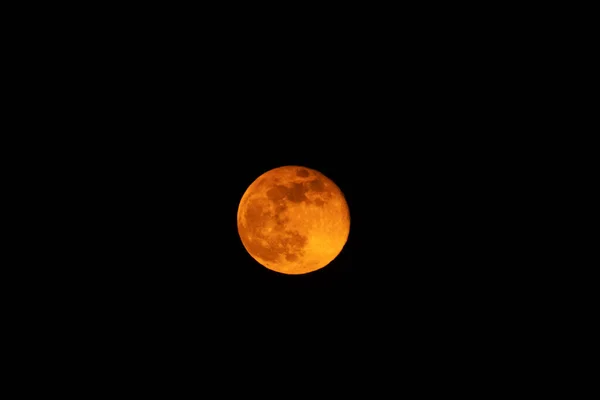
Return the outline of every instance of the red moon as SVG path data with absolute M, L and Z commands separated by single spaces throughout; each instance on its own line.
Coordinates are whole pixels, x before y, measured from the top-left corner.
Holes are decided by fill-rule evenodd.
M 270 170 L 257 178 L 248 188 L 240 201 L 237 217 L 238 233 L 246 250 L 259 263 L 269 269 L 280 273 L 294 275 L 305 274 L 325 267 L 339 255 L 348 239 L 350 226 L 350 217 L 348 205 L 340 188 L 330 179 L 316 170 L 299 166 L 285 166 Z

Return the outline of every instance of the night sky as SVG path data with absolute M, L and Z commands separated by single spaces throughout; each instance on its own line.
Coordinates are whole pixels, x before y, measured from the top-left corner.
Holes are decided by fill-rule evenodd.
M 134 44 L 120 38 L 107 57 L 95 57 L 90 70 L 78 69 L 74 87 L 71 125 L 82 133 L 76 141 L 64 141 L 64 148 L 76 146 L 78 150 L 70 153 L 78 162 L 63 165 L 74 169 L 85 188 L 76 197 L 96 204 L 85 212 L 98 226 L 92 262 L 96 256 L 112 271 L 99 281 L 115 282 L 117 295 L 140 293 L 158 302 L 185 297 L 188 308 L 198 299 L 224 298 L 231 308 L 272 292 L 294 303 L 319 295 L 326 302 L 368 302 L 370 298 L 416 294 L 428 302 L 464 282 L 453 268 L 476 256 L 469 248 L 483 219 L 476 216 L 490 193 L 477 187 L 489 180 L 482 166 L 495 155 L 491 134 L 501 128 L 480 97 L 479 77 L 449 61 L 461 54 L 444 52 L 442 37 L 433 48 L 418 45 L 428 39 L 404 40 L 396 49 L 388 41 L 360 41 L 360 35 L 335 42 L 335 34 L 308 48 L 301 34 L 263 45 L 244 36 L 223 34 L 196 47 L 194 34 L 165 42 L 158 33 Z M 333 180 L 347 197 L 351 218 L 350 236 L 344 250 L 330 266 L 306 276 L 284 276 L 263 268 L 247 254 L 238 236 L 236 224 L 237 205 L 246 188 L 262 173 L 283 165 L 300 165 L 318 170 Z M 93 93 L 93 106 L 77 99 Z M 270 303 L 273 308 L 285 307 L 283 300 Z M 380 308 L 393 302 L 376 302 Z M 264 39 L 270 34 L 255 32 Z M 84 51 L 78 57 L 88 60 Z
M 158 134 L 120 142 L 123 146 L 122 158 L 106 164 L 98 177 L 110 178 L 95 201 L 103 206 L 96 209 L 94 217 L 101 226 L 96 256 L 107 266 L 101 281 L 115 291 L 116 298 L 135 304 L 143 299 L 169 313 L 193 313 L 196 308 L 211 313 L 286 315 L 290 309 L 319 311 L 336 309 L 336 313 L 353 313 L 358 307 L 370 305 L 384 310 L 406 301 L 422 307 L 462 295 L 452 290 L 464 287 L 460 275 L 466 273 L 467 259 L 476 253 L 464 251 L 465 243 L 461 243 L 460 210 L 454 207 L 457 181 L 435 158 L 435 145 L 426 140 L 426 151 L 421 148 L 422 142 L 390 137 L 374 140 L 350 123 L 343 123 L 333 134 L 322 128 L 324 120 L 307 117 L 297 125 L 291 117 L 278 119 L 275 127 L 259 121 L 242 119 L 226 131 L 217 124 L 210 129 L 199 125 L 195 134 Z M 270 169 L 286 165 L 300 165 L 321 171 L 341 188 L 349 205 L 351 221 L 349 238 L 341 254 L 327 267 L 306 275 L 290 276 L 270 271 L 253 260 L 243 246 L 237 231 L 237 209 L 243 193 L 256 178 Z M 272 118 L 272 111 L 260 118 Z
M 502 174 L 511 164 L 501 153 L 505 118 L 481 96 L 503 82 L 486 78 L 484 69 L 474 74 L 450 61 L 452 54 L 435 51 L 408 40 L 394 48 L 381 42 L 344 41 L 345 45 L 333 46 L 334 40 L 315 48 L 274 45 L 261 47 L 245 41 L 243 35 L 224 46 L 209 42 L 190 51 L 190 43 L 146 41 L 147 48 L 122 44 L 86 72 L 79 68 L 64 125 L 58 125 L 56 113 L 50 113 L 45 124 L 78 133 L 70 137 L 46 137 L 66 155 L 54 156 L 59 172 L 46 172 L 53 186 L 42 197 L 58 199 L 63 213 L 51 212 L 64 233 L 48 232 L 62 242 L 49 259 L 60 267 L 46 270 L 45 277 L 59 283 L 50 290 L 64 301 L 63 314 L 81 326 L 93 326 L 100 338 L 112 337 L 121 348 L 136 347 L 143 357 L 153 356 L 144 345 L 201 358 L 203 353 L 215 347 L 233 357 L 249 353 L 245 360 L 259 359 L 267 354 L 295 359 L 308 347 L 313 357 L 325 350 L 350 358 L 390 353 L 396 348 L 413 353 L 457 350 L 456 341 L 469 340 L 475 329 L 485 329 L 511 294 L 501 292 L 515 265 L 502 250 L 513 240 L 498 228 L 511 218 L 506 205 L 519 201 L 502 191 Z M 320 171 L 338 185 L 348 201 L 351 221 L 348 241 L 339 256 L 327 267 L 307 275 L 289 276 L 266 269 L 249 256 L 237 233 L 238 202 L 250 184 L 264 172 L 285 165 L 299 165 Z M 80 101 L 92 92 L 93 102 Z M 441 39 L 433 44 L 446 49 Z
M 472 203 L 486 194 L 467 189 L 465 179 L 458 176 L 460 162 L 445 154 L 449 146 L 427 134 L 369 135 L 363 121 L 334 124 L 342 118 L 328 113 L 329 119 L 280 114 L 273 108 L 252 118 L 226 116 L 239 121 L 224 128 L 217 119 L 209 125 L 191 118 L 189 131 L 136 135 L 128 140 L 115 138 L 108 153 L 101 152 L 93 182 L 104 181 L 78 197 L 90 199 L 79 222 L 85 233 L 93 223 L 92 235 L 78 237 L 77 257 L 64 281 L 69 283 L 70 307 L 77 308 L 78 323 L 96 325 L 96 335 L 115 341 L 118 348 L 134 351 L 141 359 L 190 355 L 229 369 L 226 359 L 233 359 L 250 369 L 256 360 L 267 359 L 276 365 L 319 360 L 312 371 L 320 375 L 327 372 L 326 360 L 351 367 L 353 360 L 400 352 L 426 362 L 419 354 L 458 350 L 457 341 L 471 341 L 472 329 L 483 329 L 505 297 L 497 297 L 502 279 L 496 253 L 487 251 L 488 239 L 477 226 L 486 222 L 485 210 Z M 283 165 L 302 165 L 322 172 L 341 188 L 349 205 L 351 221 L 349 238 L 341 254 L 327 267 L 306 275 L 288 276 L 268 270 L 250 257 L 239 238 L 236 219 L 239 202 L 247 187 L 264 172 Z M 368 121 L 377 120 L 369 111 Z M 466 191 L 480 197 L 468 198 Z
M 270 85 L 259 85 L 260 79 L 211 86 L 209 92 L 170 98 L 166 88 L 126 109 L 131 99 L 113 99 L 112 114 L 84 115 L 93 132 L 81 144 L 77 159 L 87 167 L 76 171 L 85 188 L 75 197 L 90 205 L 79 224 L 98 227 L 86 258 L 100 273 L 88 281 L 114 292 L 114 303 L 137 305 L 143 299 L 169 315 L 194 313 L 196 308 L 211 313 L 286 315 L 286 308 L 313 310 L 306 304 L 321 303 L 319 310 L 350 314 L 365 307 L 374 312 L 379 309 L 394 310 L 397 304 L 413 304 L 406 312 L 461 300 L 466 290 L 485 290 L 466 284 L 472 277 L 485 238 L 476 234 L 487 215 L 482 208 L 491 193 L 478 189 L 485 180 L 483 171 L 474 167 L 493 154 L 482 139 L 477 153 L 470 150 L 477 143 L 463 135 L 452 135 L 447 128 L 457 116 L 455 108 L 441 108 L 423 94 L 422 86 L 409 83 L 424 75 L 406 76 L 408 82 L 396 100 L 382 95 L 376 75 L 372 75 L 374 88 L 349 84 L 343 77 L 316 73 L 307 77 L 275 81 L 284 75 L 272 75 Z M 302 276 L 286 276 L 266 269 L 250 257 L 238 236 L 236 220 L 238 203 L 248 186 L 264 172 L 284 165 L 300 165 L 320 171 L 339 185 L 348 202 L 351 220 L 349 240 L 341 253 L 327 268 Z
M 223 299 L 228 307 L 245 306 L 261 300 L 270 293 L 281 298 L 268 304 L 268 308 L 274 311 L 285 308 L 286 301 L 299 304 L 317 295 L 330 299 L 347 291 L 359 281 L 360 269 L 353 257 L 353 240 L 361 236 L 354 229 L 354 217 L 360 226 L 359 201 L 354 192 L 351 149 L 344 149 L 343 144 L 334 146 L 312 142 L 313 134 L 302 134 L 306 128 L 290 127 L 290 134 L 275 132 L 270 136 L 265 132 L 263 137 L 249 133 L 246 138 L 226 135 L 227 140 L 216 138 L 176 144 L 181 149 L 167 159 L 175 164 L 168 167 L 155 190 L 164 184 L 168 188 L 151 203 L 159 207 L 163 200 L 166 207 L 158 212 L 164 219 L 156 227 L 166 230 L 158 232 L 158 237 L 165 240 L 166 248 L 162 249 L 160 243 L 154 243 L 153 247 L 162 257 L 150 262 L 158 270 L 162 270 L 174 286 L 168 289 L 178 292 L 177 285 L 189 290 L 189 295 L 203 298 L 209 293 Z M 318 170 L 333 180 L 345 194 L 351 212 L 351 227 L 349 239 L 341 254 L 327 267 L 313 273 L 300 276 L 289 276 L 270 271 L 252 259 L 243 246 L 237 231 L 237 209 L 242 196 L 250 184 L 267 170 L 286 165 L 300 165 Z M 239 126 L 240 130 L 260 130 L 260 128 Z M 294 144 L 294 138 L 299 138 L 305 144 Z M 356 217 L 352 212 L 356 202 Z M 194 146 L 202 146 L 195 153 Z
M 552 21 L 541 8 L 527 15 L 521 9 L 417 3 L 424 10 L 412 12 L 408 3 L 366 12 L 367 4 L 337 4 L 331 11 L 296 3 L 288 12 L 276 4 L 198 2 L 171 7 L 167 3 L 85 9 L 48 3 L 55 16 L 38 4 L 11 16 L 15 27 L 6 27 L 8 48 L 6 83 L 17 90 L 7 91 L 5 136 L 23 141 L 21 150 L 7 141 L 5 179 L 19 181 L 19 188 L 5 187 L 4 197 L 23 199 L 23 210 L 4 207 L 7 218 L 16 217 L 21 229 L 7 234 L 20 243 L 15 260 L 5 257 L 6 310 L 19 318 L 5 323 L 5 330 L 25 342 L 5 340 L 19 362 L 6 362 L 21 390 L 86 387 L 84 392 L 124 393 L 123 384 L 137 394 L 164 386 L 165 398 L 216 397 L 244 398 L 274 392 L 277 398 L 328 396 L 341 399 L 343 390 L 358 398 L 425 397 L 432 391 L 448 394 L 473 392 L 472 387 L 496 380 L 476 396 L 528 380 L 543 388 L 532 376 L 540 362 L 555 367 L 555 344 L 547 341 L 558 328 L 555 310 L 569 310 L 562 285 L 543 282 L 548 268 L 541 256 L 553 256 L 555 249 L 536 250 L 540 227 L 551 234 L 555 220 L 550 200 L 563 196 L 547 166 L 564 158 L 546 143 L 558 143 L 569 130 L 553 137 L 541 123 L 551 123 L 562 113 L 543 103 L 556 101 L 554 69 L 558 55 L 554 48 L 537 63 L 529 62 L 543 46 L 561 46 L 536 21 Z M 323 173 L 342 190 L 350 210 L 350 233 L 343 251 L 326 267 L 305 275 L 285 275 L 264 268 L 247 253 L 237 231 L 237 207 L 248 186 L 264 172 L 286 165 L 300 165 Z M 532 197 L 543 178 L 555 189 Z M 549 317 L 542 330 L 531 329 L 545 312 Z M 565 262 L 555 270 L 558 278 L 573 266 Z M 225 9 L 217 13 L 203 9 L 217 4 Z M 531 34 L 522 36 L 517 25 L 528 26 Z M 8 276 L 14 270 L 23 278 L 18 282 Z M 32 374 L 48 375 L 47 385 Z M 556 296 L 561 303 L 547 304 L 550 296 Z

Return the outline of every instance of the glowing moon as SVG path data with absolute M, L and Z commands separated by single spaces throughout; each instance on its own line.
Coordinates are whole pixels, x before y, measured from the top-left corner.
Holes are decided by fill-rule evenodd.
M 256 179 L 248 188 L 240 201 L 237 217 L 238 232 L 245 248 L 254 259 L 267 268 L 285 274 L 304 274 L 323 268 L 336 258 L 342 250 L 348 238 L 350 225 L 350 218 L 348 206 L 343 194 L 336 184 L 318 171 L 298 166 L 284 166 L 268 171 Z

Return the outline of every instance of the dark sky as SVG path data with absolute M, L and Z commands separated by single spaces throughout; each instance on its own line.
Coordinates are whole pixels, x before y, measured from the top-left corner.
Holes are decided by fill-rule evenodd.
M 542 358 L 529 351 L 543 342 L 547 332 L 536 335 L 527 329 L 545 308 L 547 298 L 535 294 L 546 267 L 535 252 L 522 255 L 538 237 L 534 229 L 541 206 L 528 195 L 547 167 L 530 160 L 543 151 L 539 120 L 553 121 L 548 111 L 522 122 L 538 104 L 536 93 L 552 93 L 554 77 L 545 78 L 551 61 L 529 64 L 546 32 L 532 27 L 534 37 L 526 41 L 515 28 L 516 9 L 505 18 L 499 11 L 448 5 L 461 18 L 434 4 L 424 4 L 422 12 L 379 8 L 370 13 L 346 3 L 329 12 L 296 4 L 289 12 L 248 2 L 248 11 L 226 3 L 222 12 L 137 4 L 129 10 L 98 6 L 88 12 L 70 7 L 56 19 L 35 5 L 9 34 L 21 54 L 5 58 L 23 77 L 8 73 L 7 80 L 19 89 L 6 103 L 21 110 L 8 134 L 23 139 L 25 155 L 7 163 L 6 176 L 17 176 L 21 168 L 31 170 L 31 179 L 23 179 L 25 211 L 5 210 L 23 221 L 22 228 L 37 241 L 27 241 L 17 260 L 23 283 L 3 282 L 18 293 L 7 297 L 8 311 L 27 305 L 8 330 L 24 334 L 26 344 L 13 346 L 28 369 L 60 373 L 51 383 L 83 383 L 88 391 L 126 382 L 137 392 L 165 385 L 170 399 L 177 389 L 200 394 L 232 392 L 232 398 L 275 390 L 280 398 L 310 388 L 310 397 L 328 385 L 339 395 L 344 388 L 359 397 L 409 393 L 407 387 L 414 385 L 417 392 L 465 390 L 492 377 L 500 381 L 487 387 L 491 391 L 531 376 L 531 360 L 554 356 L 545 346 Z M 284 165 L 300 165 L 320 171 L 340 186 L 350 207 L 350 236 L 341 254 L 326 268 L 303 276 L 286 276 L 266 269 L 249 257 L 238 235 L 236 218 L 239 201 L 247 188 L 262 172 Z M 44 23 L 28 22 L 36 11 Z M 24 373 L 33 386 L 48 388 Z M 533 166 L 526 174 L 521 167 L 523 160 Z M 524 272 L 534 264 L 540 271 Z M 552 211 L 544 220 L 552 225 Z M 538 11 L 527 19 L 538 21 Z
M 232 57 L 207 61 L 202 57 L 160 62 L 153 68 L 143 68 L 142 55 L 135 55 L 122 69 L 96 69 L 104 72 L 88 82 L 85 90 L 97 93 L 93 107 L 84 102 L 73 106 L 73 127 L 89 132 L 76 143 L 79 150 L 71 155 L 87 168 L 75 169 L 90 192 L 82 192 L 81 197 L 94 202 L 93 217 L 99 226 L 98 256 L 110 271 L 100 281 L 124 286 L 116 291 L 168 303 L 188 308 L 196 304 L 218 304 L 233 309 L 274 292 L 268 307 L 283 309 L 286 302 L 277 300 L 278 295 L 298 304 L 319 294 L 334 307 L 343 302 L 364 302 L 373 297 L 419 295 L 427 302 L 449 292 L 448 278 L 461 285 L 460 273 L 451 272 L 474 255 L 466 249 L 479 222 L 472 215 L 490 193 L 476 188 L 486 180 L 481 164 L 494 156 L 494 143 L 478 134 L 485 109 L 454 80 L 444 80 L 434 70 L 434 60 L 405 60 L 399 70 L 382 55 L 377 64 L 351 62 L 353 53 L 320 56 L 291 64 L 292 53 L 282 51 L 277 67 L 258 53 L 247 56 L 244 69 Z M 319 170 L 339 185 L 348 200 L 352 220 L 348 243 L 341 254 L 329 267 L 306 276 L 283 276 L 264 269 L 248 256 L 237 234 L 236 217 L 238 202 L 249 184 L 266 170 L 285 165 L 300 165 Z M 464 227 L 475 224 L 469 233 Z M 75 144 L 65 141 L 65 149 Z
M 60 283 L 53 296 L 63 296 L 70 317 L 78 315 L 77 323 L 124 335 L 147 356 L 139 343 L 166 343 L 195 357 L 213 345 L 226 352 L 251 352 L 249 359 L 258 359 L 266 352 L 294 357 L 303 344 L 353 357 L 385 353 L 397 345 L 412 349 L 457 349 L 443 341 L 466 340 L 475 328 L 486 330 L 496 309 L 511 295 L 501 292 L 514 260 L 507 260 L 501 249 L 515 243 L 499 229 L 511 217 L 506 206 L 519 201 L 502 191 L 501 175 L 512 163 L 501 151 L 508 139 L 504 108 L 490 103 L 488 93 L 498 93 L 504 77 L 486 69 L 485 53 L 473 57 L 444 42 L 444 34 L 424 44 L 402 35 L 402 41 L 360 41 L 360 34 L 351 40 L 323 42 L 318 47 L 301 46 L 302 40 L 266 44 L 242 35 L 219 41 L 189 39 L 163 42 L 157 40 L 119 40 L 101 52 L 90 40 L 76 56 L 77 67 L 62 71 L 73 84 L 67 91 L 61 80 L 51 79 L 46 102 L 59 105 L 60 112 L 50 112 L 43 123 L 74 135 L 44 138 L 65 156 L 53 156 L 59 172 L 39 171 L 55 183 L 44 196 L 59 199 L 65 214 L 50 210 L 66 233 L 48 232 L 62 243 L 52 263 L 62 267 L 47 270 L 46 277 Z M 341 254 L 325 269 L 303 276 L 286 276 L 263 268 L 247 254 L 238 235 L 236 220 L 238 203 L 246 189 L 261 173 L 283 165 L 301 165 L 321 171 L 340 187 L 349 203 L 351 222 L 349 239 Z M 64 101 L 48 94 L 63 93 Z
M 286 114 L 274 105 L 266 110 L 252 107 L 252 116 L 237 115 L 238 109 L 232 109 L 221 118 L 191 116 L 186 129 L 154 130 L 152 122 L 145 125 L 148 129 L 124 139 L 116 135 L 98 156 L 94 179 L 103 181 L 94 191 L 93 219 L 99 226 L 89 260 L 98 265 L 102 290 L 114 291 L 114 298 L 132 306 L 143 300 L 170 313 L 216 313 L 284 315 L 290 310 L 310 310 L 320 304 L 316 311 L 353 314 L 366 305 L 382 310 L 412 303 L 420 308 L 437 303 L 441 307 L 451 299 L 459 300 L 464 293 L 475 253 L 469 244 L 474 233 L 465 230 L 470 221 L 463 214 L 470 200 L 460 194 L 466 184 L 457 174 L 460 160 L 446 156 L 443 141 L 422 133 L 423 138 L 415 139 L 416 133 L 376 135 L 377 117 L 372 109 L 365 109 L 368 116 L 356 118 L 372 119 L 371 130 L 365 121 L 341 120 L 333 106 L 325 115 L 315 116 L 308 111 Z M 341 254 L 327 268 L 302 276 L 287 276 L 267 270 L 248 256 L 238 235 L 236 220 L 238 203 L 249 184 L 267 170 L 284 165 L 301 165 L 321 171 L 341 188 L 349 204 L 351 219 L 349 239 Z M 415 130 L 415 124 L 396 129 Z M 313 98 L 303 97 L 306 106 Z
M 319 291 L 331 297 L 355 283 L 361 270 L 355 266 L 352 254 L 354 235 L 353 225 L 346 247 L 337 259 L 325 269 L 305 276 L 287 276 L 270 271 L 258 264 L 248 255 L 239 238 L 236 221 L 238 204 L 247 187 L 261 174 L 275 167 L 286 165 L 302 165 L 319 170 L 335 181 L 345 194 L 351 210 L 352 222 L 354 201 L 357 208 L 356 220 L 360 221 L 358 198 L 353 192 L 352 150 L 344 147 L 344 141 L 334 146 L 325 143 L 324 139 L 299 127 L 290 126 L 290 133 L 278 132 L 283 126 L 274 131 L 261 133 L 261 126 L 238 124 L 239 134 L 221 136 L 216 134 L 198 139 L 184 139 L 173 144 L 173 154 L 167 156 L 153 171 L 153 176 L 140 190 L 149 190 L 156 198 L 150 202 L 155 214 L 153 219 L 151 210 L 147 227 L 152 233 L 150 253 L 158 252 L 160 258 L 148 257 L 152 267 L 169 277 L 173 286 L 181 285 L 196 296 L 205 291 L 223 298 L 232 307 L 236 304 L 248 304 L 266 294 L 279 292 L 281 296 L 293 295 L 294 301 L 301 301 L 303 297 L 309 298 Z M 268 307 L 283 307 L 283 302 L 276 301 Z
M 326 374 L 326 359 L 349 366 L 355 360 L 402 352 L 425 362 L 420 353 L 458 352 L 457 341 L 477 342 L 473 329 L 486 329 L 507 295 L 498 296 L 506 269 L 499 269 L 497 252 L 487 252 L 489 238 L 484 234 L 489 212 L 479 203 L 489 195 L 469 188 L 477 183 L 470 172 L 460 178 L 461 160 L 446 153 L 456 142 L 419 130 L 420 123 L 410 116 L 399 117 L 394 131 L 381 129 L 376 109 L 344 110 L 347 120 L 341 120 L 339 106 L 317 117 L 296 103 L 288 107 L 303 112 L 285 113 L 275 104 L 267 109 L 248 106 L 252 115 L 239 116 L 233 108 L 215 118 L 199 113 L 188 117 L 187 129 L 155 129 L 152 123 L 143 124 L 148 128 L 125 139 L 119 134 L 111 135 L 99 155 L 95 147 L 95 173 L 84 177 L 94 183 L 72 200 L 81 210 L 75 232 L 74 268 L 63 278 L 68 284 L 67 307 L 77 309 L 77 323 L 92 326 L 102 343 L 118 343 L 106 350 L 127 349 L 142 359 L 187 354 L 220 365 L 227 356 L 252 369 L 253 360 L 268 358 L 275 365 L 285 365 L 309 358 L 319 363 L 315 370 Z M 351 218 L 350 237 L 342 252 L 328 267 L 304 276 L 285 276 L 266 269 L 249 257 L 238 236 L 236 218 L 239 201 L 250 183 L 266 170 L 283 165 L 301 165 L 321 171 L 341 188 L 349 204 Z M 303 96 L 304 108 L 315 98 Z M 223 356 L 214 356 L 213 347 Z

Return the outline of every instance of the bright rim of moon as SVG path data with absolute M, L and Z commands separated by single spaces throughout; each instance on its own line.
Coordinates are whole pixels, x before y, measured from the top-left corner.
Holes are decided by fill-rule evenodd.
M 342 250 L 348 238 L 350 225 L 350 218 L 348 206 L 343 194 L 335 183 L 318 171 L 300 166 L 285 166 L 270 170 L 259 177 L 248 187 L 240 202 L 237 217 L 238 232 L 245 248 L 254 259 L 268 269 L 285 274 L 304 274 L 323 268 L 336 258 Z

